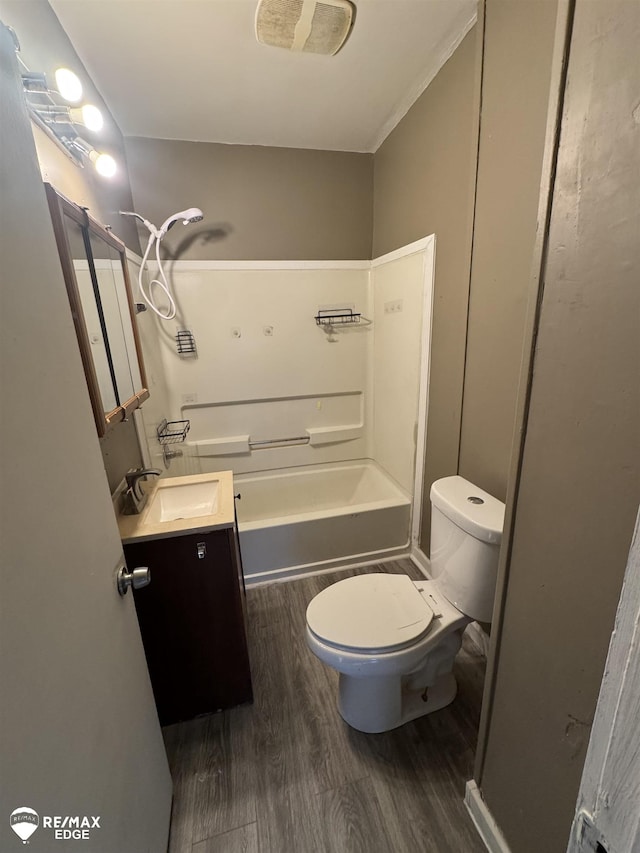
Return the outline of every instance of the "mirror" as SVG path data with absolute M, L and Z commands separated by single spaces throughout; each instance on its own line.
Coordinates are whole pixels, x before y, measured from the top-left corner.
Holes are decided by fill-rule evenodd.
M 87 212 L 59 194 L 51 185 L 45 184 L 54 230 L 98 432 L 101 437 L 113 425 L 123 420 L 149 396 L 135 320 L 128 271 L 125 246 L 105 228 L 90 217 Z

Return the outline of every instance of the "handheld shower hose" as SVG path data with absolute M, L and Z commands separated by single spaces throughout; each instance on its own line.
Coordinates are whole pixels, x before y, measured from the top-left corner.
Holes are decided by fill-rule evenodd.
M 163 320 L 172 320 L 176 315 L 176 305 L 163 269 L 159 251 L 161 242 L 166 233 L 178 220 L 182 219 L 184 225 L 203 220 L 203 212 L 197 208 L 190 208 L 170 216 L 159 229 L 135 212 L 127 211 L 119 211 L 120 215 L 133 216 L 140 220 L 150 232 L 149 237 L 140 268 L 138 278 L 138 288 L 142 297 L 151 309 Z M 158 265 L 159 277 L 151 280 L 148 291 L 145 290 L 142 279 L 144 269 L 155 242 L 156 261 Z M 165 295 L 168 301 L 168 308 L 163 312 L 152 299 L 152 286 L 158 287 Z

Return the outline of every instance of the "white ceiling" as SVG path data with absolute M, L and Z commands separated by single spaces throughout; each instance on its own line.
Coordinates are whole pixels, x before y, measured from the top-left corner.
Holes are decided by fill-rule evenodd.
M 335 57 L 291 53 L 256 43 L 254 21 L 257 0 L 48 0 L 125 136 L 368 152 L 375 151 L 455 49 L 476 18 L 476 0 L 355 0 L 358 13 L 349 41 Z

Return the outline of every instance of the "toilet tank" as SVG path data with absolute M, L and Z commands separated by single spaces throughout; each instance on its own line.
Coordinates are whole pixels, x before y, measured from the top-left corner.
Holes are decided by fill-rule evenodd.
M 432 576 L 439 589 L 458 610 L 475 620 L 491 622 L 496 583 L 499 552 L 504 521 L 504 504 L 460 476 L 450 476 L 434 482 L 431 488 L 431 568 Z

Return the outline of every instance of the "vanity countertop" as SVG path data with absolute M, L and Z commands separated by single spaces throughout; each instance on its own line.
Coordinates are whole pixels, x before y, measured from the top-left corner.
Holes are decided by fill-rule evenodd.
M 117 517 L 121 540 L 125 543 L 130 543 L 222 529 L 233 527 L 235 518 L 232 470 L 212 473 L 166 478 L 144 483 L 143 488 L 150 494 L 142 513 L 135 515 L 126 515 L 119 513 Z M 162 521 L 154 518 L 153 505 L 159 491 L 163 489 L 172 489 L 176 487 L 212 483 L 217 481 L 218 485 L 216 506 L 211 514 Z

